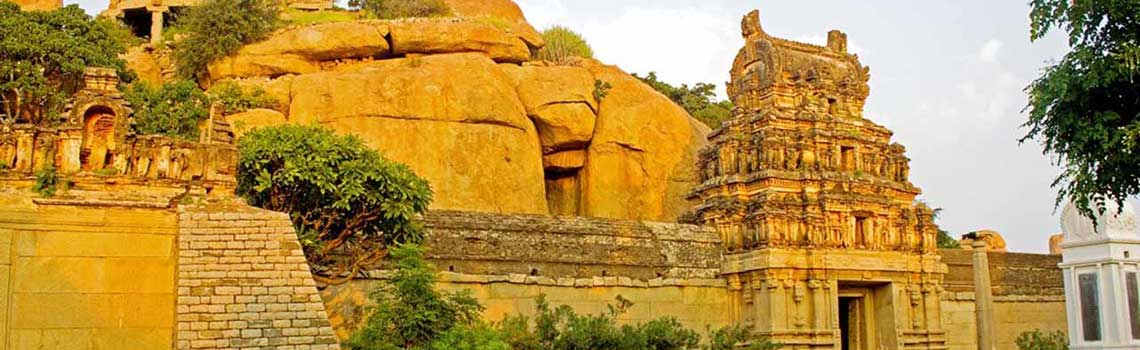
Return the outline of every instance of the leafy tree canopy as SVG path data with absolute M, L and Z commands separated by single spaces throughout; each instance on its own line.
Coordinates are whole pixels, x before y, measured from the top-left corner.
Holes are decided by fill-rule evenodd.
M 180 76 L 186 79 L 197 79 L 206 75 L 209 64 L 237 52 L 242 46 L 265 39 L 279 25 L 280 2 L 272 0 L 205 0 L 201 4 L 188 8 L 178 19 L 178 25 L 187 35 L 176 44 L 173 56 Z
M 733 106 L 731 102 L 726 100 L 716 101 L 715 84 L 699 83 L 692 87 L 683 84 L 679 87 L 660 81 L 655 72 L 650 72 L 644 77 L 632 74 L 685 109 L 690 115 L 712 128 L 717 128 L 725 121 L 731 118 Z
M 1140 193 L 1140 132 L 1140 81 L 1137 72 L 1140 55 L 1140 2 L 1128 0 L 1031 0 L 1031 40 L 1038 40 L 1054 29 L 1065 32 L 1072 50 L 1052 66 L 1044 69 L 1041 76 L 1027 87 L 1029 120 L 1023 125 L 1029 130 L 1021 141 L 1038 140 L 1043 144 L 1045 153 L 1053 156 L 1064 169 L 1052 185 L 1058 189 L 1057 205 L 1068 196 L 1087 217 L 1106 200 L 1121 202 L 1130 196 Z
M 256 129 L 240 138 L 238 144 L 237 193 L 248 200 L 252 205 L 289 214 L 300 233 L 302 244 L 310 262 L 318 271 L 318 278 L 328 283 L 340 283 L 355 276 L 361 268 L 380 261 L 385 255 L 388 245 L 405 242 L 419 242 L 422 238 L 422 228 L 413 219 L 427 209 L 432 196 L 428 183 L 404 165 L 388 161 L 356 137 L 336 135 L 330 130 L 314 126 L 298 126 L 284 125 Z
M 199 123 L 209 117 L 210 99 L 194 82 L 187 80 L 179 80 L 157 86 L 141 81 L 131 85 L 126 91 L 124 95 L 134 109 L 133 113 L 135 120 L 134 130 L 139 134 L 149 135 L 160 134 L 190 140 L 197 140 L 200 134 Z
M 0 0 L 0 107 L 0 117 L 13 118 L 20 121 L 40 124 L 52 122 L 61 110 L 67 98 L 78 89 L 82 88 L 84 69 L 88 67 L 103 67 L 116 68 L 124 81 L 130 81 L 132 77 L 125 68 L 125 62 L 118 57 L 126 48 L 129 32 L 119 24 L 106 20 L 94 20 L 75 4 L 51 11 L 23 11 L 15 3 Z

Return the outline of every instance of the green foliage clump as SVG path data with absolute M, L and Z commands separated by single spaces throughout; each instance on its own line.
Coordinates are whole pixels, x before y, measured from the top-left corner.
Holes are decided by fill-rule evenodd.
M 1060 61 L 1043 70 L 1041 76 L 1025 89 L 1029 93 L 1027 133 L 1020 141 L 1037 140 L 1043 144 L 1045 154 L 1052 155 L 1063 170 L 1051 185 L 1058 188 L 1057 205 L 1069 197 L 1084 215 L 1092 217 L 1094 210 L 1103 210 L 1103 203 L 1108 199 L 1120 204 L 1127 198 L 1140 193 L 1140 138 L 1140 80 L 1136 79 L 1140 71 L 1140 26 L 1135 25 L 1140 18 L 1140 2 L 1124 0 L 1095 1 L 1081 0 L 1031 0 L 1030 35 L 1035 42 L 1055 28 L 1066 32 L 1071 50 Z
M 352 278 L 361 268 L 377 262 L 385 256 L 386 247 L 396 243 L 419 242 L 423 236 L 422 228 L 414 218 L 426 210 L 433 195 L 428 183 L 404 165 L 388 161 L 356 137 L 335 135 L 331 130 L 313 126 L 287 125 L 259 128 L 243 136 L 238 142 L 237 193 L 255 206 L 288 213 L 300 233 L 302 245 L 309 261 L 317 267 L 328 267 L 330 271 L 318 271 L 319 275 Z
M 198 5 L 189 8 L 178 18 L 178 24 L 187 35 L 177 43 L 173 54 L 179 75 L 186 79 L 195 79 L 203 77 L 207 72 L 208 64 L 237 52 L 242 46 L 265 39 L 279 24 L 280 2 L 272 0 L 207 0 Z
M 335 10 L 327 10 L 309 11 L 290 8 L 282 14 L 281 19 L 289 25 L 303 25 L 324 23 L 343 22 L 357 20 L 361 18 L 360 13 L 355 11 Z
M 54 196 L 62 182 L 61 178 L 54 167 L 50 167 L 36 172 L 36 180 L 32 190 L 45 198 Z
M 136 121 L 134 128 L 137 133 L 145 135 L 163 135 L 190 140 L 197 140 L 200 134 L 199 123 L 209 117 L 210 99 L 194 82 L 187 80 L 179 80 L 157 86 L 142 82 L 138 82 L 130 86 L 124 94 L 134 109 L 134 117 Z
M 542 60 L 563 64 L 567 64 L 573 61 L 574 58 L 593 58 L 593 51 L 591 47 L 579 33 L 562 26 L 554 26 L 544 30 L 541 34 L 546 46 L 536 52 L 535 58 Z
M 88 67 L 107 67 L 117 69 L 121 78 L 125 81 L 131 80 L 132 76 L 125 68 L 125 62 L 118 56 L 125 52 L 127 45 L 126 38 L 132 36 L 123 27 L 108 20 L 94 20 L 75 4 L 51 11 L 23 11 L 14 3 L 0 0 L 0 108 L 0 119 L 5 118 L 36 124 L 50 124 L 54 122 L 68 97 L 82 87 L 84 69 Z
M 949 234 L 949 232 L 944 230 L 940 227 L 938 228 L 937 245 L 938 248 L 949 249 L 956 249 L 961 248 L 960 243 Z M 936 223 L 939 218 L 943 209 L 941 208 L 935 208 L 932 211 L 933 215 L 933 219 Z
M 436 17 L 449 15 L 451 10 L 444 0 L 349 0 L 348 4 L 350 8 L 364 10 L 371 14 L 377 18 L 382 19 L 415 18 L 422 17 Z
M 452 349 L 444 346 L 455 344 L 467 344 L 472 349 L 503 349 L 503 344 L 483 326 L 476 326 L 482 307 L 467 291 L 452 293 L 443 293 L 434 289 L 436 278 L 435 269 L 424 257 L 424 248 L 410 244 L 403 244 L 391 249 L 391 255 L 395 262 L 394 273 L 389 284 L 370 294 L 370 299 L 375 303 L 370 316 L 362 328 L 352 335 L 344 344 L 348 349 L 362 350 L 417 349 Z M 479 347 L 474 347 L 475 343 L 483 344 Z
M 220 109 L 219 112 L 225 115 L 240 113 L 252 109 L 257 109 L 261 108 L 270 109 L 274 109 L 279 106 L 279 102 L 275 99 L 267 94 L 263 89 L 255 87 L 248 89 L 243 88 L 236 83 L 231 81 L 227 81 L 213 86 L 206 92 L 212 102 L 217 103 Z
M 754 341 L 747 330 L 742 327 L 737 326 L 735 327 L 728 327 L 712 330 L 709 335 L 709 344 L 701 348 L 704 350 L 774 350 L 782 348 L 782 344 L 772 342 L 765 339 Z M 749 344 L 742 347 L 741 344 Z
M 693 87 L 683 84 L 679 87 L 660 81 L 655 72 L 650 72 L 645 77 L 641 77 L 636 74 L 632 74 L 679 105 L 695 118 L 711 128 L 718 128 L 726 121 L 732 117 L 733 104 L 726 100 L 717 101 L 715 92 L 716 86 L 712 84 L 698 83 Z
M 1064 332 L 1060 331 L 1050 332 L 1043 332 L 1039 330 L 1021 333 L 1015 342 L 1019 350 L 1069 350 L 1068 340 Z
M 601 102 L 604 98 L 608 96 L 608 93 L 612 86 L 609 82 L 605 82 L 601 80 L 595 80 L 594 85 L 593 96 L 596 101 Z

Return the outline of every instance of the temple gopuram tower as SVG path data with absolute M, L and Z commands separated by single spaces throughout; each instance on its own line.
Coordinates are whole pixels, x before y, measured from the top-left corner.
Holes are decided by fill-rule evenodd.
M 920 190 L 908 181 L 908 162 L 903 146 L 890 141 L 893 132 L 864 118 L 861 111 L 869 92 L 869 69 L 848 51 L 844 32 L 829 31 L 827 45 L 822 47 L 768 36 L 761 27 L 757 10 L 745 16 L 741 27 L 747 42 L 735 59 L 727 92 L 736 107 L 733 118 L 709 136 L 711 143 L 698 160 L 703 182 L 691 195 L 701 203 L 696 212 L 699 222 L 718 228 L 726 248 L 725 273 L 739 308 L 734 310 L 741 324 L 792 349 L 945 349 L 945 334 L 941 326 L 940 304 L 941 282 L 946 270 L 936 250 L 937 230 L 929 208 L 914 201 Z

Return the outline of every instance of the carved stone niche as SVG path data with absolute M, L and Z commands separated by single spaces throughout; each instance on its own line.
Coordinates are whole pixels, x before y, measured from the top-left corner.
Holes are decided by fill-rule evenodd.
M 116 87 L 118 83 L 117 73 L 113 69 L 103 68 L 88 68 L 85 72 L 85 88 L 76 94 L 64 114 L 68 119 L 69 126 L 81 130 L 79 141 L 78 154 L 63 154 L 64 160 L 77 158 L 80 170 L 88 171 L 113 168 L 117 158 L 122 157 L 130 127 L 129 117 L 130 107 Z

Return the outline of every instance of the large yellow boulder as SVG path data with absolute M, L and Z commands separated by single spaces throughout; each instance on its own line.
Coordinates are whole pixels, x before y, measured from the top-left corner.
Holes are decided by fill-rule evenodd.
M 533 48 L 540 48 L 545 45 L 541 36 L 527 21 L 521 9 L 514 1 L 508 0 L 445 0 L 454 14 L 461 16 L 475 18 L 492 18 L 508 23 L 511 31 Z
M 208 67 L 209 76 L 214 80 L 232 78 L 255 77 L 275 77 L 290 74 L 301 74 L 321 71 L 319 63 L 313 62 L 299 55 L 291 54 L 267 55 L 239 55 L 222 59 Z
M 344 133 L 358 135 L 389 159 L 406 164 L 431 183 L 435 192 L 434 208 L 512 213 L 547 213 L 540 146 L 536 132 L 508 79 L 485 54 L 467 53 L 387 60 L 358 65 L 343 69 L 296 76 L 292 81 L 291 101 L 288 113 L 289 122 L 305 124 L 318 123 Z
M 707 144 L 708 128 L 691 117 L 686 111 L 638 79 L 613 66 L 607 66 L 592 60 L 581 63 L 597 78 L 613 86 L 600 104 L 596 129 L 587 153 L 587 161 L 579 176 L 580 213 L 587 216 L 650 220 L 673 220 L 693 206 L 686 199 L 686 194 L 699 180 L 695 165 L 697 152 Z
M 128 49 L 121 57 L 126 63 L 126 67 L 136 73 L 138 80 L 151 84 L 156 85 L 163 83 L 163 68 L 158 59 L 149 45 L 140 45 Z
M 396 54 L 432 54 L 466 52 L 483 52 L 497 62 L 521 63 L 530 59 L 530 52 L 528 47 L 522 40 L 489 22 L 469 19 L 453 18 L 427 18 L 423 19 L 408 19 L 392 21 L 389 26 L 392 50 Z
M 529 115 L 534 121 L 538 131 L 544 155 L 565 150 L 584 149 L 593 136 L 596 119 L 595 111 L 597 104 L 593 97 L 594 79 L 590 72 L 583 68 L 573 67 L 521 66 L 505 64 L 499 66 L 511 79 Z
M 386 57 L 391 53 L 387 39 L 388 29 L 387 23 L 376 21 L 352 21 L 327 23 L 288 28 L 275 32 L 267 40 L 246 46 L 240 50 L 239 55 L 267 56 L 289 54 L 297 55 L 313 61 L 373 57 Z
M 253 109 L 246 111 L 226 116 L 227 120 L 233 129 L 235 138 L 239 138 L 255 128 L 265 126 L 287 124 L 287 118 L 279 111 L 267 109 Z

